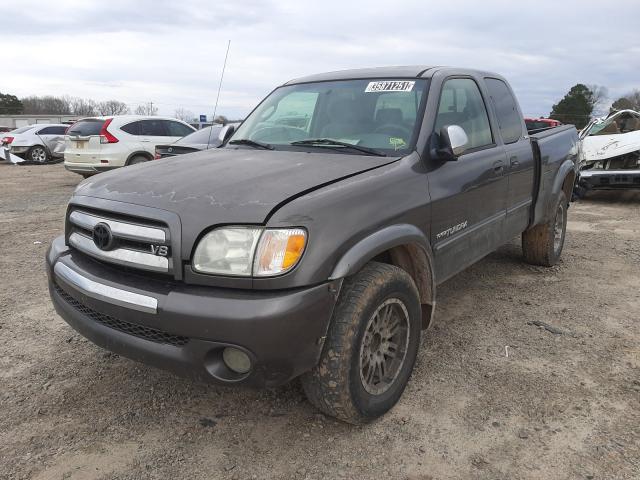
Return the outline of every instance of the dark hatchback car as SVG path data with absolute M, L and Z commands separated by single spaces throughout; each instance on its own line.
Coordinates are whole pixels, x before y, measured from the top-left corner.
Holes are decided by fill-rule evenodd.
M 223 124 L 216 124 L 197 131 L 184 137 L 170 145 L 157 145 L 155 148 L 155 159 L 170 157 L 220 147 L 224 142 L 224 135 L 223 131 L 228 131 L 230 135 L 233 131 L 225 128 Z M 239 124 L 229 124 L 235 127 Z

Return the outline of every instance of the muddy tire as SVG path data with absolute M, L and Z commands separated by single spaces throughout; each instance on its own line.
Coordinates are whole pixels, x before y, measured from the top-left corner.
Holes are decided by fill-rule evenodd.
M 395 405 L 404 391 L 412 372 L 420 342 L 421 312 L 418 291 L 411 277 L 398 267 L 371 261 L 358 273 L 344 281 L 318 365 L 302 376 L 302 384 L 308 400 L 324 413 L 349 423 L 358 424 L 366 423 L 382 415 Z
M 545 266 L 552 266 L 557 263 L 561 255 L 566 235 L 567 215 L 567 211 L 568 203 L 564 192 L 561 192 L 557 200 L 553 216 L 547 223 L 536 226 L 523 232 L 522 237 L 522 248 L 525 261 L 531 264 Z

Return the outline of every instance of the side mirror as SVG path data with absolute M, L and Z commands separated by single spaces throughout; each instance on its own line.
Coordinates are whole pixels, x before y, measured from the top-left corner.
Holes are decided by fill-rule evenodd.
M 439 137 L 440 143 L 439 147 L 437 150 L 439 156 L 446 160 L 457 160 L 466 150 L 469 143 L 469 140 L 467 135 L 463 128 L 457 125 L 446 125 L 441 128 Z
M 228 125 L 223 126 L 220 132 L 219 131 L 218 139 L 220 142 L 220 146 L 222 146 L 226 144 L 235 131 L 235 126 L 230 124 L 226 124 Z

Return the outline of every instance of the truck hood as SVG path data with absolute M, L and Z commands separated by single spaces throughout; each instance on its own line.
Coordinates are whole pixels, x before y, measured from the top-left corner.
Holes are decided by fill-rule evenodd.
M 336 153 L 328 151 L 315 153 L 224 148 L 195 153 L 131 166 L 89 178 L 81 183 L 74 194 L 168 210 L 179 215 L 184 228 L 200 230 L 212 225 L 235 223 L 263 223 L 272 211 L 292 198 L 340 180 L 396 161 L 400 157 L 382 157 Z

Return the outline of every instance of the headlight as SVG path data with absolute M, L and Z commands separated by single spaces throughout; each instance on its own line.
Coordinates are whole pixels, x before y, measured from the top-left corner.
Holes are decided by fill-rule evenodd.
M 195 271 L 203 273 L 224 275 L 268 277 L 284 273 L 295 267 L 304 252 L 307 236 L 305 230 L 300 228 L 280 229 L 266 229 L 258 227 L 223 227 L 210 231 L 200 240 L 195 251 L 192 264 Z
M 256 244 L 262 232 L 262 228 L 232 227 L 226 227 L 213 230 L 205 235 L 200 241 L 196 249 L 193 260 L 194 270 L 204 273 L 228 275 L 251 276 L 253 260 Z
M 303 253 L 306 243 L 306 231 L 299 228 L 291 229 L 269 229 L 265 230 L 260 240 L 255 257 L 253 272 L 254 276 L 272 276 L 287 272 L 293 268 L 297 264 Z

